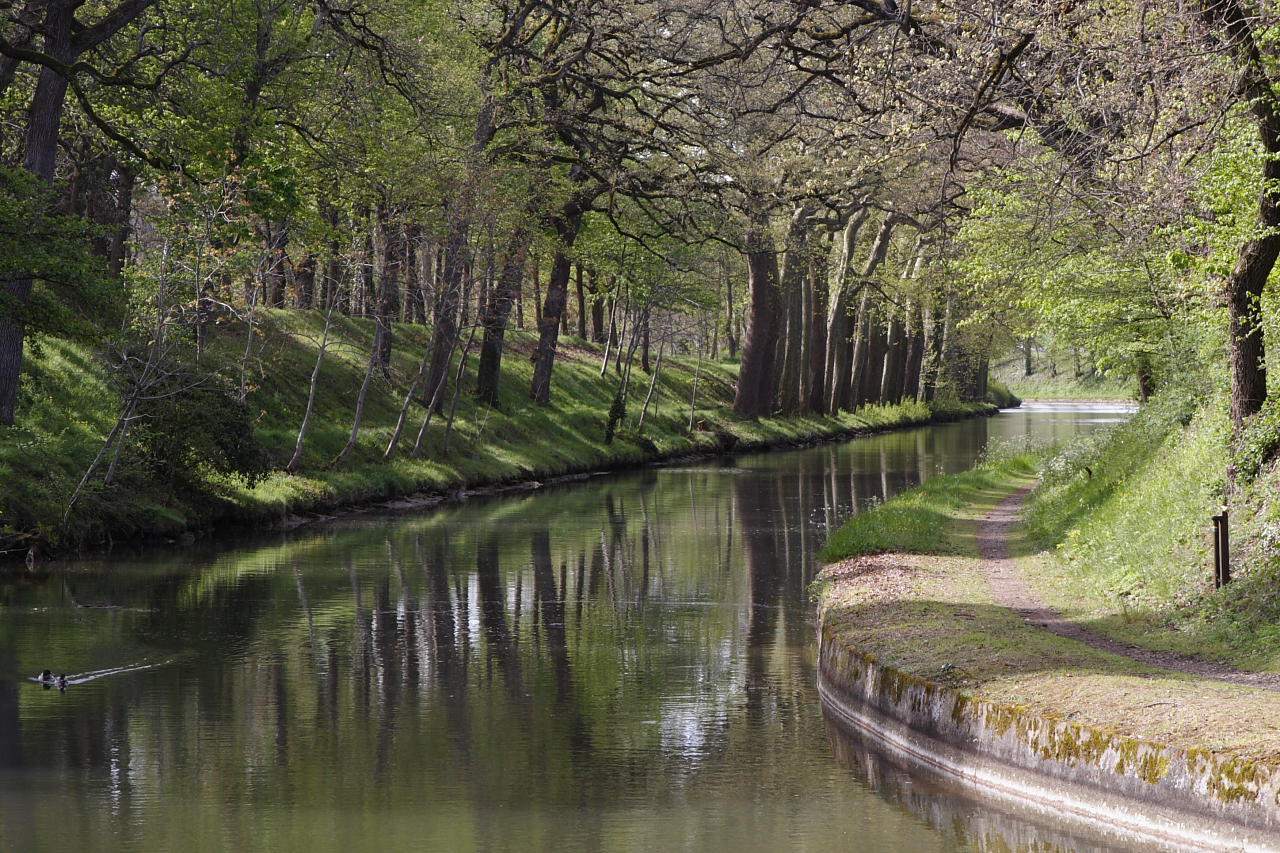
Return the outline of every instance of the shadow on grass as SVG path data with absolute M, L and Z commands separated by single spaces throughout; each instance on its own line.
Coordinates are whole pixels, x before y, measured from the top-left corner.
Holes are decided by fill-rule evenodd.
M 1028 623 L 1006 608 L 992 604 L 960 603 L 926 599 L 895 600 L 853 605 L 834 604 L 824 615 L 824 623 L 837 630 L 848 645 L 877 656 L 890 666 L 958 688 L 978 686 L 992 679 L 1046 672 L 1065 672 L 1156 679 L 1191 679 L 1195 677 L 1152 667 L 1049 632 Z

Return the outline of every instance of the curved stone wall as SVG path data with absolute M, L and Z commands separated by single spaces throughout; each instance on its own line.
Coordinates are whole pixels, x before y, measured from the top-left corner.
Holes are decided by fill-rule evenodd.
M 841 642 L 825 624 L 820 629 L 819 690 L 826 708 L 838 722 L 875 738 L 886 750 L 992 795 L 1014 800 L 1053 815 L 1133 832 L 1156 841 L 1189 849 L 1259 851 L 1280 851 L 1280 770 L 1269 765 L 1149 742 L 971 696 L 880 664 L 875 658 Z

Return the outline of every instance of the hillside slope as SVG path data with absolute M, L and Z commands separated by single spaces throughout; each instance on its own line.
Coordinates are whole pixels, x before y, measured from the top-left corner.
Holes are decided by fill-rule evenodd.
M 385 375 L 375 370 L 356 447 L 342 465 L 332 464 L 350 436 L 355 398 L 364 378 L 372 321 L 340 317 L 332 328 L 302 462 L 294 474 L 282 470 L 293 453 L 325 318 L 317 312 L 263 311 L 249 347 L 243 333 L 220 327 L 200 359 L 200 386 L 177 395 L 184 405 L 162 401 L 134 424 L 110 486 L 101 483 L 116 450 L 109 447 L 83 488 L 76 489 L 120 415 L 121 396 L 102 360 L 83 347 L 50 339 L 33 348 L 25 375 L 18 425 L 0 432 L 0 550 L 23 551 L 33 546 L 60 548 L 137 535 L 172 535 L 228 522 L 275 523 L 295 514 L 328 512 L 345 505 L 558 476 L 681 454 L 800 440 L 922 423 L 936 415 L 923 403 L 869 407 L 854 414 L 748 421 L 731 412 L 736 366 L 685 357 L 663 358 L 643 427 L 638 423 L 651 378 L 636 363 L 626 395 L 626 410 L 611 444 L 604 440 L 609 413 L 622 381 L 613 358 L 601 374 L 602 347 L 576 338 L 563 339 L 556 362 L 551 406 L 536 405 L 528 397 L 534 337 L 528 332 L 509 332 L 498 410 L 479 404 L 473 395 L 478 339 L 465 363 L 451 429 L 452 393 L 425 430 L 420 455 L 410 454 L 427 412 L 421 400 L 411 401 L 398 453 L 389 461 L 382 458 L 429 337 L 424 326 L 397 326 L 391 368 Z M 247 451 L 225 437 L 245 417 L 263 454 L 265 476 L 252 484 L 204 460 Z M 991 409 L 984 405 L 950 407 L 936 416 L 952 417 Z M 235 404 L 241 382 L 246 390 L 244 408 Z M 221 431 L 217 448 L 205 433 Z

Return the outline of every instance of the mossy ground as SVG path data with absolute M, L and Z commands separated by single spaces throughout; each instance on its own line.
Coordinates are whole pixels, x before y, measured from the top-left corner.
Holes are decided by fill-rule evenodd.
M 426 492 L 550 477 L 666 456 L 713 451 L 730 443 L 745 447 L 905 426 L 984 410 L 981 404 L 937 412 L 920 403 L 870 407 L 836 416 L 748 420 L 731 411 L 737 365 L 683 357 L 665 358 L 642 431 L 638 421 L 651 376 L 635 365 L 629 390 L 626 415 L 612 443 L 605 443 L 606 419 L 621 380 L 611 363 L 601 376 L 602 346 L 569 336 L 561 339 L 553 378 L 551 405 L 538 405 L 529 398 L 534 334 L 515 330 L 508 333 L 498 408 L 485 407 L 475 397 L 478 339 L 463 372 L 455 422 L 446 448 L 444 415 L 431 420 L 420 456 L 408 454 L 426 412 L 420 401 L 411 403 L 401 451 L 389 462 L 382 458 L 408 387 L 428 342 L 428 327 L 397 324 L 390 372 L 375 375 L 357 448 L 341 467 L 330 464 L 348 440 L 355 397 L 364 375 L 373 328 L 370 320 L 341 317 L 332 330 L 302 465 L 297 474 L 282 471 L 293 450 L 325 321 L 319 312 L 263 310 L 258 312 L 255 340 L 243 372 L 256 435 L 267 452 L 272 473 L 254 486 L 197 469 L 180 488 L 148 479 L 145 470 L 133 470 L 113 489 L 90 489 L 66 519 L 67 500 L 116 419 L 121 404 L 100 358 L 84 347 L 49 339 L 31 348 L 26 364 L 17 425 L 0 431 L 0 546 L 23 550 L 34 543 L 64 548 L 111 537 L 173 534 L 226 521 L 255 522 Z M 243 323 L 216 327 L 200 367 L 238 387 L 246 341 Z M 688 430 L 696 375 L 695 429 Z
M 864 516 L 860 527 L 881 526 L 875 546 L 828 548 L 826 557 L 835 561 L 824 574 L 820 605 L 824 624 L 851 647 L 871 654 L 887 665 L 949 685 L 965 693 L 1026 708 L 1035 713 L 1094 726 L 1107 731 L 1189 748 L 1280 762 L 1280 693 L 1238 686 L 1155 669 L 1044 631 L 993 601 L 976 544 L 979 521 L 1001 499 L 1032 480 L 1026 472 L 1005 461 L 934 487 L 937 500 L 911 492 L 901 498 L 908 508 L 894 507 L 896 499 Z M 944 532 L 933 546 L 923 545 L 914 521 L 923 518 L 920 506 L 935 514 L 931 520 Z M 1010 550 L 1023 561 L 1038 559 L 1023 527 L 1015 533 Z M 860 563 L 855 554 L 885 551 Z

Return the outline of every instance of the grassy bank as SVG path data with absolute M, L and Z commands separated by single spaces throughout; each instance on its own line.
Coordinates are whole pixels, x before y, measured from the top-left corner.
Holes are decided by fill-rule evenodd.
M 822 556 L 829 563 L 820 580 L 819 603 L 824 630 L 836 632 L 841 645 L 871 655 L 886 665 L 1006 705 L 1018 713 L 1069 720 L 1114 733 L 1266 761 L 1280 759 L 1280 730 L 1272 723 L 1280 709 L 1280 694 L 1159 670 L 1053 634 L 1030 623 L 994 600 L 977 548 L 978 521 L 1007 495 L 1033 481 L 1034 459 L 1024 456 L 987 464 L 965 474 L 933 480 L 854 519 L 828 542 Z M 1025 527 L 1015 533 L 1009 548 L 1023 566 L 1037 553 Z
M 253 341 L 220 326 L 201 359 L 200 372 L 225 393 L 155 416 L 172 420 L 173 431 L 190 439 L 244 383 L 246 416 L 264 458 L 265 477 L 250 483 L 203 461 L 175 465 L 175 455 L 195 454 L 190 444 L 159 440 L 144 418 L 119 461 L 114 484 L 104 488 L 95 476 L 67 512 L 69 501 L 120 413 L 120 394 L 100 359 L 82 347 L 59 341 L 40 342 L 27 362 L 17 426 L 0 430 L 0 548 L 64 547 L 129 536 L 174 534 L 227 522 L 264 523 L 303 513 L 324 513 L 348 505 L 637 464 L 652 458 L 791 442 L 898 427 L 989 411 L 985 404 L 934 410 L 920 403 L 870 407 L 837 416 L 744 420 L 730 410 L 737 366 L 685 358 L 664 358 L 643 425 L 639 421 L 651 377 L 636 366 L 626 396 L 626 410 L 612 443 L 604 440 L 609 412 L 622 381 L 611 362 L 601 376 L 602 347 L 576 338 L 562 339 L 553 379 L 552 405 L 538 406 L 528 398 L 534 340 L 530 332 L 509 333 L 498 409 L 479 404 L 473 395 L 477 357 L 466 360 L 452 428 L 446 430 L 452 398 L 426 428 L 421 454 L 409 454 L 427 411 L 418 399 L 411 403 L 400 451 L 389 461 L 382 458 L 428 337 L 423 327 L 398 326 L 390 371 L 375 372 L 356 449 L 341 466 L 331 465 L 350 435 L 354 401 L 364 376 L 372 323 L 343 317 L 332 330 L 302 464 L 295 474 L 282 471 L 293 450 L 324 325 L 321 314 L 295 311 L 262 311 Z M 207 458 L 244 449 L 196 446 Z
M 823 563 L 832 563 L 862 555 L 889 552 L 924 554 L 977 553 L 972 538 L 974 526 L 952 523 L 957 518 L 978 519 L 1008 493 L 1010 482 L 1030 481 L 1036 470 L 1037 459 L 1028 453 L 990 461 L 966 472 L 931 479 L 868 512 L 853 516 L 827 540 L 819 554 Z
M 1274 461 L 1262 466 L 1253 477 L 1243 464 L 1234 491 L 1227 490 L 1227 465 L 1241 454 L 1233 453 L 1226 401 L 1219 397 L 1198 405 L 1176 395 L 1156 400 L 1126 425 L 1067 447 L 1046 462 L 1044 483 L 1035 493 L 1027 516 L 1033 541 L 1046 552 L 1026 564 L 1044 598 L 1076 620 L 1087 621 L 1108 634 L 1143 645 L 1219 659 L 1245 669 L 1280 671 L 1280 540 L 1275 497 L 1280 480 Z M 1231 508 L 1233 582 L 1218 591 L 1213 585 L 1211 516 L 1220 511 L 1226 500 Z

